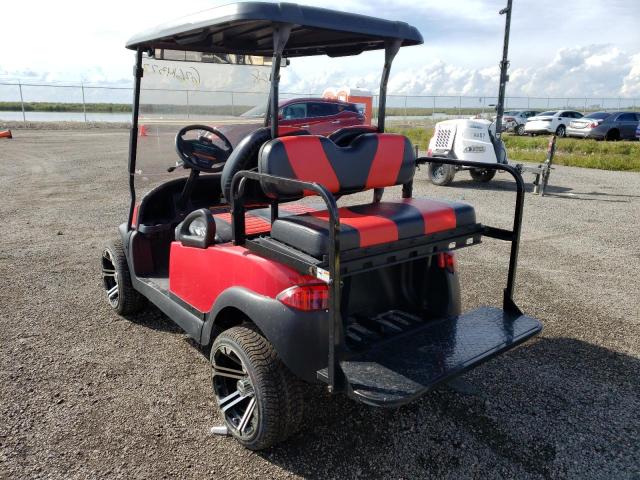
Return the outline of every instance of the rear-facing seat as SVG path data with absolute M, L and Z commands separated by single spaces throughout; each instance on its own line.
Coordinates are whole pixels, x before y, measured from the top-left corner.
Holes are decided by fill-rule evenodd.
M 404 184 L 412 181 L 415 170 L 415 160 L 412 146 L 407 138 L 401 135 L 372 133 L 359 136 L 349 147 L 339 147 L 327 138 L 317 136 L 285 137 L 272 140 L 263 146 L 259 158 L 259 169 L 261 173 L 319 183 L 335 194 L 343 195 L 369 189 Z M 474 208 L 464 203 L 422 198 L 409 198 L 340 208 L 340 250 L 344 251 L 383 244 L 455 229 L 476 224 Z M 326 209 L 292 215 L 280 216 L 271 227 L 270 237 L 317 258 L 329 253 L 329 216 Z M 263 180 L 260 185 L 267 196 L 284 201 L 312 193 L 293 187 L 276 186 Z

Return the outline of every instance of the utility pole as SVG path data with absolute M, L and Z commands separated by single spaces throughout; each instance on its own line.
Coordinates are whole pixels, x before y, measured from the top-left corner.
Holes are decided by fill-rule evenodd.
M 503 55 L 500 64 L 500 80 L 496 120 L 496 138 L 500 139 L 502 131 L 502 118 L 504 113 L 504 109 L 506 85 L 509 79 L 508 70 L 509 65 L 508 56 L 508 50 L 510 31 L 510 27 L 512 7 L 512 0 L 508 0 L 506 8 L 500 10 L 499 14 L 502 15 L 506 14 L 505 21 L 505 25 L 503 49 Z

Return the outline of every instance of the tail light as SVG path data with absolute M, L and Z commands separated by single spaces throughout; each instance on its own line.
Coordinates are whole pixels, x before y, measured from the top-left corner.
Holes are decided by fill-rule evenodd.
M 297 285 L 289 288 L 283 291 L 277 296 L 277 300 L 286 305 L 293 308 L 304 311 L 325 310 L 329 308 L 329 292 L 327 283 L 315 283 L 311 284 Z
M 515 118 L 513 117 L 504 117 L 504 120 L 508 122 L 515 121 Z
M 428 149 L 427 154 L 428 157 L 431 157 L 432 155 L 432 149 Z
M 455 258 L 453 253 L 440 253 L 437 258 L 438 262 L 438 267 L 442 269 L 446 268 L 449 273 L 455 273 Z
M 589 126 L 589 128 L 595 128 L 599 126 L 600 122 L 599 122 L 595 121 L 597 122 L 592 122 Z

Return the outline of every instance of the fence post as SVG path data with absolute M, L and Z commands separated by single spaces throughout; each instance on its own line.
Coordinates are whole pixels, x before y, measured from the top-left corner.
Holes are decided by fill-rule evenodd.
M 235 116 L 234 96 L 234 95 L 233 91 L 229 93 L 231 93 L 231 112 L 232 116 Z
M 187 88 L 186 93 L 186 99 L 187 115 L 187 119 L 191 118 L 190 117 L 190 106 L 189 95 L 189 91 Z
M 407 123 L 407 98 L 408 98 L 405 94 L 404 107 L 404 123 Z
M 586 98 L 585 97 L 584 109 L 585 113 L 587 110 L 587 103 L 588 99 Z
M 83 107 L 83 111 L 85 127 L 87 124 L 87 117 L 86 110 L 85 95 L 84 84 L 82 81 L 81 84 L 82 99 Z
M 458 109 L 458 116 L 460 117 L 462 116 L 461 111 L 461 98 L 463 97 L 459 96 Z
M 21 105 L 22 114 L 23 118 L 23 122 L 26 126 L 26 119 L 24 103 L 23 96 L 22 86 L 20 81 L 18 81 L 19 90 Z

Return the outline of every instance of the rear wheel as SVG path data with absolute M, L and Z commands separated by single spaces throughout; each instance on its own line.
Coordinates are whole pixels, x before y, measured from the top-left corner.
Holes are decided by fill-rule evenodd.
M 566 135 L 566 127 L 563 125 L 559 125 L 556 130 L 556 135 L 559 137 L 565 137 Z
M 261 450 L 281 442 L 299 429 L 303 414 L 302 384 L 289 371 L 279 358 L 272 345 L 250 323 L 241 326 L 233 327 L 221 333 L 214 341 L 211 352 L 211 361 L 213 369 L 213 387 L 220 413 L 230 433 L 245 447 L 252 450 Z
M 121 239 L 117 239 L 108 243 L 103 250 L 101 261 L 103 282 L 109 304 L 118 314 L 123 315 L 133 314 L 142 310 L 147 306 L 147 299 L 138 292 L 132 287 L 130 274 Z
M 485 183 L 491 181 L 494 177 L 497 171 L 490 169 L 471 169 L 470 174 L 473 180 Z
M 616 141 L 620 139 L 619 131 L 615 129 L 611 129 L 613 130 L 609 130 L 606 135 L 605 138 L 607 141 Z
M 518 136 L 521 136 L 525 134 L 525 128 L 524 124 L 521 124 L 516 127 L 515 132 Z
M 455 168 L 451 165 L 435 163 L 429 163 L 428 168 L 428 175 L 429 179 L 434 185 L 443 186 L 449 185 L 452 182 L 455 175 Z

